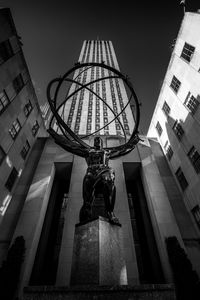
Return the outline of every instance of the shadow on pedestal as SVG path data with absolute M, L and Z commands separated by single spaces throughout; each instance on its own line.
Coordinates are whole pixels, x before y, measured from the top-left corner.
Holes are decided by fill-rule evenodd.
M 113 225 L 108 222 L 108 220 L 102 217 L 99 217 L 85 224 L 77 224 L 75 231 L 72 266 L 71 279 L 71 285 L 127 285 L 127 277 L 126 266 L 124 258 L 123 241 L 122 230 L 120 225 Z

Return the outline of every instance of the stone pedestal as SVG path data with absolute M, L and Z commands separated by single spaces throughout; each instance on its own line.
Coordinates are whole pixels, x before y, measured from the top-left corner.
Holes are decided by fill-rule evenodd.
M 116 285 L 127 285 L 127 275 L 124 257 L 122 234 L 122 228 L 119 226 L 110 224 L 107 219 L 100 217 L 85 224 L 76 224 L 74 243 L 71 277 L 71 286 L 78 285 L 107 285 L 111 286 Z
M 98 218 L 85 224 L 80 224 L 76 225 L 74 243 L 73 259 L 71 277 L 71 287 L 42 286 L 38 287 L 28 287 L 24 288 L 23 300 L 91 300 L 95 299 L 99 300 L 104 299 L 110 300 L 114 299 L 125 300 L 133 299 L 142 300 L 176 300 L 175 291 L 173 285 L 165 284 L 157 284 L 130 286 L 127 285 L 127 278 L 126 267 L 124 259 L 122 236 L 122 227 L 110 224 L 105 218 L 99 217 Z

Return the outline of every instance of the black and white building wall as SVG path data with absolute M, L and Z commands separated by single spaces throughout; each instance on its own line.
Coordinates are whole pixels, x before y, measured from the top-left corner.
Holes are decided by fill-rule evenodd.
M 70 282 L 75 224 L 79 222 L 79 213 L 82 203 L 82 183 L 87 167 L 84 159 L 67 152 L 55 144 L 51 137 L 40 137 L 34 142 L 38 133 L 33 130 L 36 120 L 39 127 L 43 126 L 31 81 L 23 79 L 24 69 L 28 73 L 22 54 L 20 45 L 20 50 L 3 61 L 0 70 L 2 74 L 0 81 L 1 93 L 0 103 L 3 107 L 0 118 L 2 139 L 0 141 L 1 148 L 0 185 L 3 192 L 0 196 L 2 202 L 0 232 L 1 261 L 5 257 L 8 247 L 17 236 L 23 236 L 26 244 L 25 259 L 22 268 L 20 284 L 20 288 L 30 285 L 45 285 L 68 286 Z M 115 212 L 122 225 L 124 247 L 128 285 L 144 283 L 171 283 L 173 279 L 167 253 L 165 239 L 171 236 L 176 236 L 181 246 L 186 250 L 195 269 L 200 273 L 200 250 L 196 241 L 199 237 L 198 227 L 192 218 L 183 194 L 174 175 L 173 170 L 166 160 L 163 142 L 155 139 L 141 136 L 142 140 L 132 152 L 125 156 L 110 162 L 116 173 L 115 183 L 117 188 Z M 82 90 L 61 108 L 68 125 L 79 135 L 87 135 L 107 124 L 113 117 L 109 109 L 91 93 L 86 90 Z M 113 45 L 110 41 L 84 41 L 80 55 L 79 62 L 101 62 L 119 69 Z M 113 111 L 118 112 L 126 105 L 128 99 L 124 85 L 120 80 L 109 79 L 94 84 L 92 88 L 112 107 Z M 106 147 L 123 143 L 123 134 L 117 120 L 99 131 Z M 73 74 L 82 84 L 103 75 L 102 67 L 96 67 Z M 0 54 L 3 58 L 5 51 L 14 51 L 10 43 L 13 34 L 16 40 L 16 33 L 13 23 L 6 37 L 0 30 Z M 131 106 L 128 106 L 125 112 L 120 116 L 120 120 L 124 126 L 127 136 L 131 133 L 134 123 Z M 164 132 L 162 120 L 170 120 L 180 118 L 164 114 L 158 121 Z M 12 167 L 16 169 L 17 174 L 22 167 L 21 176 L 14 180 L 14 175 L 8 181 Z M 195 91 L 188 86 L 188 102 L 192 95 L 196 99 Z M 31 146 L 24 161 L 25 150 L 20 149 L 26 146 L 26 140 Z M 182 105 L 188 112 L 189 120 L 194 119 L 195 114 L 190 114 L 187 105 Z M 10 13 L 5 14 L 6 10 L 0 10 L 9 24 Z M 185 44 L 177 41 L 175 49 L 179 49 Z M 18 84 L 13 84 L 15 77 L 21 75 Z M 93 136 L 84 139 L 89 143 L 93 144 Z M 189 46 L 198 47 L 189 40 L 185 40 Z M 17 144 L 15 151 L 9 150 L 13 143 Z M 9 203 L 4 202 L 12 189 L 12 197 L 9 196 Z M 15 91 L 15 98 L 10 98 L 10 90 Z M 196 79 L 199 72 L 192 67 L 190 72 L 196 72 Z M 76 89 L 76 85 L 72 84 L 70 92 Z M 96 201 L 101 201 L 102 195 L 98 195 Z M 10 76 L 5 75 L 10 66 Z M 199 27 L 199 20 L 192 25 Z M 178 73 L 172 75 L 180 80 Z M 192 160 L 186 155 L 189 164 Z M 193 16 L 186 14 L 186 19 Z M 166 96 L 164 100 L 170 105 Z M 176 142 L 176 134 L 172 140 Z M 17 109 L 12 110 L 15 104 Z M 176 60 L 181 59 L 175 55 Z M 26 114 L 31 106 L 30 112 Z M 6 240 L 7 244 L 2 244 Z

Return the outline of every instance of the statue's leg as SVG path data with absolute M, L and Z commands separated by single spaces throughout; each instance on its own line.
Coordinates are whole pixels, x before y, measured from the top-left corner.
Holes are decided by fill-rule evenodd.
M 114 176 L 111 176 L 111 174 L 104 174 L 102 177 L 103 189 L 103 193 L 105 204 L 106 209 L 110 222 L 115 224 L 119 224 L 119 220 L 118 219 L 114 214 L 114 209 L 116 194 L 116 188 L 114 184 Z
M 83 205 L 80 211 L 79 217 L 80 221 L 80 222 L 84 222 L 88 220 L 92 217 L 92 209 L 93 195 L 93 191 L 94 177 L 91 173 L 87 173 L 84 178 L 83 183 L 83 188 L 82 192 L 83 196 Z

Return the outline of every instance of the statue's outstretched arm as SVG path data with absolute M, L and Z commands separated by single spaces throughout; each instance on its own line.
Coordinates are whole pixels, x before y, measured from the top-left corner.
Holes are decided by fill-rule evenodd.
M 114 159 L 125 155 L 131 152 L 135 147 L 134 145 L 132 148 L 128 148 L 118 151 L 114 151 L 114 150 L 110 152 L 110 156 L 109 157 L 110 159 Z
M 84 158 L 88 156 L 88 149 L 87 149 L 65 137 L 62 136 L 58 134 L 51 128 L 50 128 L 47 130 L 49 133 L 53 138 L 56 144 L 57 144 L 63 148 L 65 150 L 69 152 L 79 156 L 84 157 Z
M 140 139 L 138 135 L 136 135 L 132 140 L 127 143 L 126 147 L 122 148 L 124 149 L 119 150 L 115 150 L 115 149 L 110 151 L 110 153 L 109 158 L 112 159 L 118 158 L 118 157 L 126 155 L 132 151 L 135 147 L 137 143 L 138 143 Z

